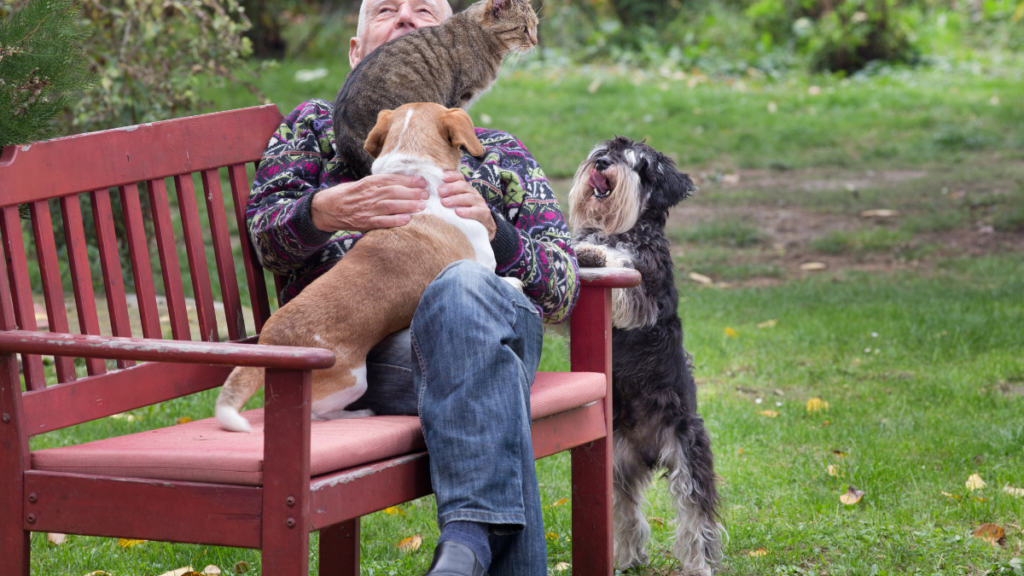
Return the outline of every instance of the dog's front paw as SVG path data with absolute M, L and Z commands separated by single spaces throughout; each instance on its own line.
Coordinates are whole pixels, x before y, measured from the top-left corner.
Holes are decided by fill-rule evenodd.
M 607 258 L 607 251 L 604 247 L 587 243 L 581 243 L 574 246 L 578 261 L 580 267 L 593 267 L 600 268 L 606 266 Z

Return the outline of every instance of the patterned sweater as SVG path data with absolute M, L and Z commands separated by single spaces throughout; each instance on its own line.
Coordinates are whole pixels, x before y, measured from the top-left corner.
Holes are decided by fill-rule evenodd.
M 269 143 L 255 176 L 246 212 L 250 236 L 263 267 L 285 277 L 282 304 L 294 297 L 306 286 L 333 266 L 363 235 L 349 230 L 326 234 L 313 226 L 310 210 L 313 196 L 320 191 L 356 178 L 337 155 L 331 123 L 332 105 L 316 98 L 301 105 L 287 116 Z M 534 302 L 546 322 L 560 322 L 568 318 L 579 291 L 577 259 L 570 245 L 570 235 L 557 201 L 541 168 L 522 143 L 506 132 L 476 128 L 476 133 L 486 152 L 482 160 L 463 154 L 460 170 L 488 202 L 498 228 L 493 243 L 498 275 L 522 279 L 525 294 Z

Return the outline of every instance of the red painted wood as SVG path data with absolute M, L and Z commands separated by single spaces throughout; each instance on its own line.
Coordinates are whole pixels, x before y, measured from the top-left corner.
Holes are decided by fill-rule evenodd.
M 24 488 L 24 471 L 29 468 L 29 448 L 27 435 L 23 432 L 22 394 L 16 356 L 12 354 L 0 354 L 0 560 L 0 568 L 5 575 L 29 576 L 30 542 L 30 533 L 22 528 Z
M 119 191 L 125 220 L 125 224 L 143 333 L 144 338 L 158 339 L 162 338 L 148 246 L 137 184 L 131 184 L 120 187 Z
M 267 369 L 265 375 L 266 400 L 265 425 L 264 444 L 263 526 L 262 533 L 262 573 L 284 576 L 308 576 L 310 518 L 309 514 L 310 492 L 310 430 L 312 376 L 310 371 L 288 371 Z
M 17 325 L 15 317 L 8 273 L 7 262 L 6 255 L 0 258 L 0 330 L 8 330 L 17 329 Z M 2 214 L 0 214 L 0 229 L 4 228 Z M 4 252 L 4 245 L 7 243 L 0 243 L 0 252 Z
M 245 214 L 249 193 L 249 185 L 246 170 L 244 164 L 237 164 L 228 167 L 230 181 L 231 185 L 242 256 L 245 268 L 250 298 L 250 306 L 253 313 L 256 333 L 261 332 L 263 325 L 270 315 L 268 296 L 263 272 L 250 242 Z
M 425 451 L 346 471 L 314 478 L 310 486 L 311 496 L 310 504 L 312 529 L 316 530 L 371 513 L 399 503 L 416 499 L 432 493 L 429 468 L 429 456 Z
M 531 429 L 534 454 L 535 459 L 540 459 L 590 442 L 604 437 L 607 433 L 603 401 L 532 422 Z
M 91 274 L 89 256 L 87 250 L 79 199 L 77 194 L 60 198 L 69 264 L 76 303 L 80 333 L 98 335 L 100 331 Z M 102 359 L 91 358 L 86 360 L 87 373 L 91 376 L 106 373 L 105 364 Z
M 246 335 L 231 246 L 225 211 L 225 207 L 218 169 L 202 172 L 202 179 L 214 250 L 220 284 L 221 299 L 224 307 L 229 339 L 235 341 L 245 337 Z
M 612 576 L 614 568 L 613 552 L 612 479 L 613 466 L 611 442 L 609 436 L 572 450 L 573 570 L 581 574 Z M 612 406 L 611 289 L 597 287 L 582 287 L 579 299 L 572 315 L 570 347 L 571 367 L 573 371 L 604 372 L 608 377 L 608 390 L 604 401 L 606 430 L 612 431 Z
M 98 190 L 90 193 L 101 265 L 106 293 L 111 329 L 114 336 L 130 338 L 132 335 L 125 294 L 123 277 L 108 190 Z M 125 368 L 134 364 L 125 360 L 119 360 L 117 364 L 119 368 Z
M 24 393 L 23 398 L 26 431 L 32 436 L 71 426 L 221 386 L 232 369 L 232 366 L 214 366 L 198 364 L 144 363 L 132 368 L 118 371 L 99 377 L 83 378 L 69 385 L 50 386 L 43 390 Z
M 35 241 L 49 330 L 53 332 L 69 333 L 68 323 L 53 231 L 52 220 L 47 200 L 30 204 L 30 213 Z M 54 358 L 58 382 L 62 383 L 76 380 L 74 360 L 66 356 L 58 356 Z
M 173 230 L 168 197 L 164 179 L 160 179 L 147 182 L 154 218 L 154 228 L 157 241 L 158 252 L 161 263 L 161 269 L 173 339 L 178 340 L 191 340 L 189 324 L 184 296 L 180 267 Z
M 219 341 L 211 287 L 201 224 L 191 174 L 173 177 L 177 194 L 183 234 L 185 242 L 200 328 L 200 340 L 211 342 Z
M 73 136 L 25 146 L 4 148 L 0 168 L 0 207 L 13 205 L 210 169 L 233 164 L 258 161 L 261 157 L 271 136 L 281 124 L 282 117 L 275 105 L 268 105 Z
M 16 207 L 3 208 L 0 217 L 0 226 L 5 252 L 15 320 L 23 330 L 36 330 L 37 326 L 31 294 L 27 265 L 26 252 L 23 240 L 20 218 Z M 26 355 L 21 359 L 27 388 L 32 391 L 46 386 L 41 358 L 36 355 Z
M 639 285 L 642 281 L 641 276 L 636 270 L 625 268 L 579 268 L 579 275 L 581 286 L 619 288 L 631 287 Z
M 34 524 L 22 519 L 24 529 L 28 530 L 238 547 L 258 548 L 260 543 L 261 489 L 253 487 L 109 477 L 36 471 L 25 474 L 25 493 L 36 493 L 36 502 L 24 501 L 24 515 L 35 514 Z
M 358 576 L 360 569 L 360 539 L 361 533 L 360 519 L 356 518 L 351 520 L 321 529 L 319 544 L 319 576 Z
M 327 349 L 282 346 L 254 345 L 235 343 L 204 343 L 170 340 L 150 340 L 13 330 L 0 332 L 0 350 L 51 355 L 62 352 L 81 357 L 99 357 L 113 359 L 238 366 L 252 366 L 296 370 L 323 369 L 332 366 L 336 360 L 334 354 Z

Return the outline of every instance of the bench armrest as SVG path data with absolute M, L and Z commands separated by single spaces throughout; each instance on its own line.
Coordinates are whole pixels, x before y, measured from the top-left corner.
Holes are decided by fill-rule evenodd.
M 0 352 L 127 360 L 256 367 L 293 370 L 325 369 L 333 366 L 336 359 L 334 353 L 325 349 L 315 348 L 226 343 L 127 338 L 15 330 L 0 331 Z
M 637 286 L 641 283 L 642 279 L 639 272 L 630 268 L 579 268 L 579 278 L 583 287 L 596 287 L 625 288 Z

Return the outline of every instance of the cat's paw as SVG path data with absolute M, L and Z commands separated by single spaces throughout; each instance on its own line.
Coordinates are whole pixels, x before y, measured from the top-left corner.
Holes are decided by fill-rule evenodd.
M 578 263 L 580 267 L 590 267 L 597 268 L 606 267 L 608 256 L 607 250 L 602 246 L 585 243 L 581 243 L 574 246 L 577 257 Z

